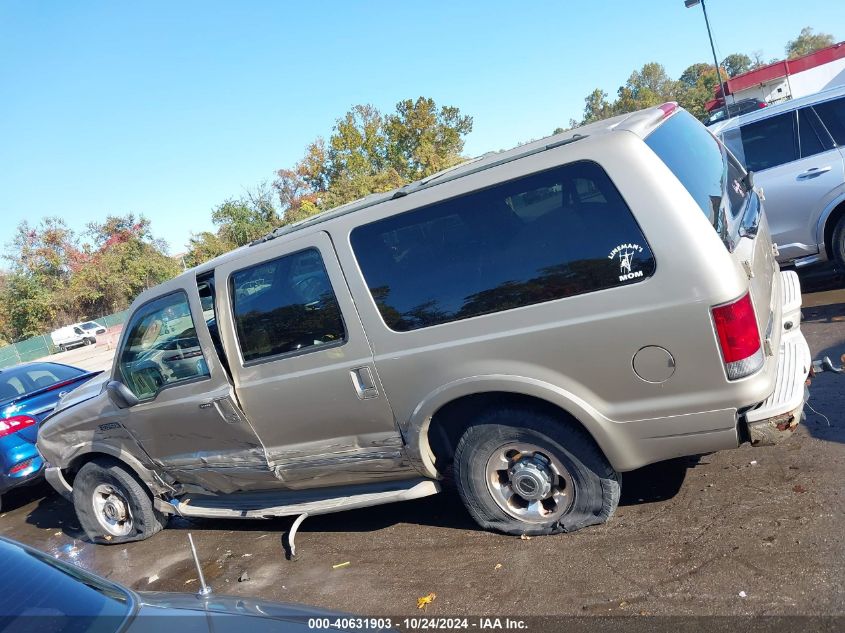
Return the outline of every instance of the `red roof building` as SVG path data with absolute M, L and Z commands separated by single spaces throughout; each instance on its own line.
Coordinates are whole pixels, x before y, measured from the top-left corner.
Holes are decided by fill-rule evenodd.
M 758 98 L 770 104 L 815 93 L 821 90 L 845 84 L 845 42 L 841 42 L 798 58 L 779 61 L 736 76 L 727 81 L 727 94 L 735 101 L 748 98 Z M 706 110 L 711 111 L 724 105 L 721 85 L 714 88 L 714 99 L 706 103 Z

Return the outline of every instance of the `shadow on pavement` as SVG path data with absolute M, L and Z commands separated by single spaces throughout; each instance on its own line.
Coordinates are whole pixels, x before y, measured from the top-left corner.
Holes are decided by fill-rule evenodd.
M 310 517 L 302 525 L 301 532 L 374 532 L 402 523 L 451 529 L 477 531 L 481 530 L 467 512 L 454 487 L 447 483 L 441 493 L 421 499 Z M 661 462 L 624 474 L 620 505 L 627 506 L 670 499 L 678 493 L 685 479 L 687 470 L 698 463 L 699 457 L 688 457 Z M 47 484 L 33 488 L 28 497 L 23 495 L 17 508 L 41 496 L 37 505 L 27 516 L 26 522 L 40 529 L 62 530 L 69 537 L 82 539 L 82 533 L 71 504 L 52 491 Z M 168 524 L 168 530 L 235 530 L 243 532 L 286 532 L 296 517 L 284 517 L 269 520 L 205 519 L 173 517 Z

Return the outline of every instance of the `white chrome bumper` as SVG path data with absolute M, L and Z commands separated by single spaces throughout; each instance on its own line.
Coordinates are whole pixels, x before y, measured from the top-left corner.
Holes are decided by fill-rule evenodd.
M 759 445 L 776 443 L 791 433 L 800 421 L 807 396 L 805 383 L 811 368 L 812 360 L 809 347 L 800 329 L 801 295 L 799 279 L 794 271 L 785 271 L 781 273 L 782 301 L 782 332 L 778 356 L 777 372 L 774 390 L 766 400 L 744 414 L 752 444 Z

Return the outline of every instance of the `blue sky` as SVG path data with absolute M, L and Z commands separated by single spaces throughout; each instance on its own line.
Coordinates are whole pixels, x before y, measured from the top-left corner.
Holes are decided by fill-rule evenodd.
M 275 170 L 293 165 L 313 138 L 330 134 L 334 121 L 356 103 L 371 103 L 387 112 L 401 99 L 426 95 L 474 116 L 474 130 L 467 139 L 465 153 L 475 155 L 544 136 L 582 113 L 584 96 L 597 86 L 612 94 L 634 69 L 656 60 L 675 78 L 691 63 L 711 59 L 701 8 L 685 9 L 683 0 L 531 2 L 269 2 L 44 2 L 4 0 L 0 3 L 0 243 L 7 243 L 19 221 L 58 215 L 76 230 L 111 213 L 135 212 L 151 218 L 154 234 L 167 240 L 173 253 L 183 251 L 190 233 L 211 229 L 211 208 L 272 176 Z M 709 0 L 708 8 L 720 59 L 729 53 L 762 51 L 764 58 L 782 57 L 785 43 L 807 25 L 845 40 L 845 2 L 825 0 Z

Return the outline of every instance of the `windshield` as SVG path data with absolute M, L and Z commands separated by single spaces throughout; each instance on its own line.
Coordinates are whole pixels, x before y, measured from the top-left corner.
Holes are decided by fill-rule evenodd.
M 748 194 L 744 170 L 730 155 L 720 141 L 689 113 L 681 111 L 661 125 L 645 139 L 646 144 L 659 156 L 693 197 L 713 227 L 719 234 L 728 249 L 732 250 L 738 234 L 738 221 L 742 216 Z
M 81 569 L 31 549 L 26 549 L 8 541 L 0 540 L 0 564 L 8 578 L 14 578 L 14 582 L 6 583 L 0 597 L 0 615 L 9 627 L 5 630 L 31 629 L 33 618 L 37 616 L 44 630 L 66 633 L 87 632 L 109 632 L 118 630 L 131 609 L 131 596 L 120 587 L 107 582 Z

